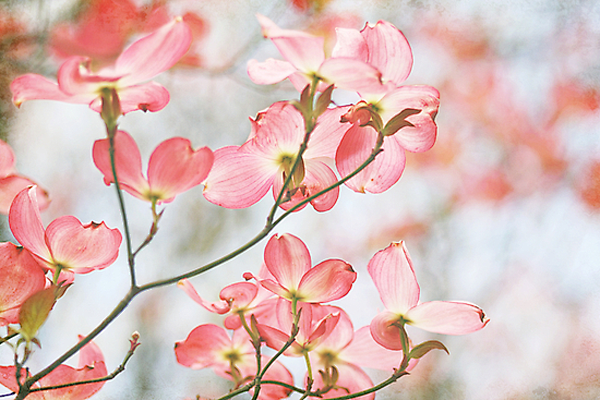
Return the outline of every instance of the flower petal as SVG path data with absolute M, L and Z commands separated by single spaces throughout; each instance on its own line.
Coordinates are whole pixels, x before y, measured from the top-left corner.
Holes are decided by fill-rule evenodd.
M 121 188 L 137 198 L 144 199 L 149 190 L 148 183 L 142 174 L 142 162 L 140 153 L 137 145 L 133 138 L 125 131 L 119 131 L 115 134 L 114 141 L 115 152 L 114 155 L 117 175 Z M 114 182 L 109 150 L 110 144 L 109 139 L 102 139 L 96 141 L 93 146 L 93 159 L 96 166 L 104 176 L 104 182 L 108 185 Z
M 397 314 L 404 314 L 418 303 L 420 291 L 409 254 L 403 241 L 396 243 L 392 243 L 386 248 L 376 253 L 369 262 L 367 269 L 374 283 L 387 310 Z
M 12 174 L 15 170 L 15 156 L 13 151 L 11 147 L 4 141 L 0 140 L 0 178 L 6 177 Z
M 306 302 L 317 303 L 327 302 L 340 299 L 346 295 L 350 290 L 357 276 L 351 265 L 341 260 L 331 259 L 322 262 L 309 270 L 301 279 L 298 289 L 298 295 L 302 301 Z
M 201 298 L 191 283 L 186 279 L 181 279 L 176 285 L 183 290 L 191 299 L 199 304 L 208 311 L 219 314 L 224 314 L 230 311 L 231 307 L 226 301 L 211 303 Z
M 11 231 L 17 241 L 23 246 L 35 255 L 47 261 L 51 261 L 51 254 L 45 242 L 45 231 L 40 218 L 39 209 L 35 187 L 30 187 L 20 192 L 14 199 L 9 212 L 9 223 Z
M 363 193 L 367 191 L 373 193 L 381 193 L 388 189 L 397 182 L 404 170 L 406 160 L 403 148 L 394 140 L 384 139 L 383 152 L 378 155 L 375 160 L 364 169 L 345 183 L 348 187 L 357 192 Z M 377 139 L 377 134 L 371 126 L 361 127 L 355 124 L 347 131 L 339 145 L 336 156 L 336 166 L 341 176 L 345 177 L 357 169 L 370 155 Z
M 371 322 L 370 327 L 370 331 L 373 339 L 382 346 L 390 350 L 402 350 L 402 341 L 399 328 L 393 324 L 399 322 L 400 316 L 389 311 L 383 311 L 375 316 Z
M 49 224 L 46 231 L 47 242 L 52 253 L 53 261 L 76 273 L 87 273 L 95 269 L 101 269 L 107 267 L 116 260 L 122 237 L 118 230 L 108 228 L 103 222 L 99 223 L 92 222 L 83 226 L 78 219 L 72 216 L 65 216 L 56 219 Z
M 24 101 L 37 99 L 46 100 L 55 100 L 72 103 L 81 104 L 89 104 L 97 95 L 86 94 L 79 96 L 72 96 L 61 91 L 58 84 L 38 74 L 26 74 L 18 77 L 11 83 L 10 87 L 13 94 L 13 102 L 18 108 Z
M 204 324 L 193 329 L 185 340 L 175 343 L 175 352 L 178 363 L 187 367 L 194 369 L 201 369 L 211 366 L 215 366 L 221 369 L 228 369 L 229 365 L 219 354 L 231 347 L 231 340 L 224 329 L 214 324 Z
M 362 61 L 349 58 L 329 58 L 323 62 L 317 74 L 331 84 L 335 84 L 337 88 L 364 93 L 381 93 L 386 90 L 381 81 L 381 73 L 374 67 Z
M 371 368 L 391 371 L 395 368 L 399 367 L 403 358 L 403 351 L 396 351 L 385 348 L 378 344 L 372 337 L 370 327 L 366 325 L 354 333 L 354 337 L 352 341 L 348 346 L 344 348 L 339 357 L 348 362 L 367 368 Z
M 284 80 L 298 70 L 290 63 L 286 61 L 269 58 L 262 62 L 253 59 L 248 61 L 247 66 L 247 71 L 250 78 L 254 83 L 259 84 L 268 85 L 278 83 Z
M 176 137 L 164 141 L 155 149 L 150 158 L 148 169 L 148 180 L 152 196 L 156 196 L 161 200 L 166 202 L 170 201 L 177 195 L 199 184 L 206 179 L 213 164 L 214 158 L 213 152 L 207 147 L 200 148 L 195 150 L 191 147 L 191 143 L 188 139 Z
M 341 397 L 368 389 L 372 387 L 373 383 L 367 374 L 358 366 L 350 363 L 339 362 L 335 364 L 335 366 L 339 373 L 339 377 L 336 383 L 336 388 L 328 391 L 320 397 L 325 399 Z M 324 387 L 321 375 L 319 374 L 314 374 L 314 379 L 313 390 L 320 389 Z M 375 399 L 375 392 L 355 398 L 355 399 L 362 400 L 371 400 Z M 309 399 L 319 399 L 316 397 L 309 397 Z
M 170 95 L 166 88 L 155 82 L 151 81 L 143 84 L 129 86 L 118 90 L 121 108 L 123 114 L 138 110 L 155 112 L 161 110 L 169 103 Z M 97 98 L 90 106 L 95 111 L 100 112 L 102 105 L 101 99 Z
M 349 107 L 337 107 L 327 109 L 317 120 L 316 128 L 312 131 L 308 145 L 303 157 L 307 159 L 322 157 L 327 157 L 333 159 L 340 142 L 345 133 L 350 127 L 350 123 L 341 123 L 340 118 L 348 111 Z
M 336 37 L 336 43 L 332 51 L 332 58 L 350 58 L 366 62 L 368 62 L 369 54 L 369 50 L 368 45 L 363 35 L 358 30 L 349 28 L 335 27 Z
M 290 234 L 273 235 L 265 247 L 264 256 L 265 265 L 281 286 L 294 292 L 298 287 L 304 274 L 311 269 L 311 259 L 308 248 L 299 238 Z
M 410 324 L 428 331 L 437 333 L 455 335 L 461 335 L 471 333 L 481 329 L 489 322 L 482 309 L 475 305 L 464 302 L 433 301 L 420 304 L 410 310 L 406 315 Z
M 181 17 L 178 17 L 151 34 L 140 39 L 123 51 L 116 61 L 114 69 L 116 73 L 124 76 L 119 82 L 119 86 L 129 86 L 144 82 L 169 69 L 183 57 L 190 47 L 192 39 L 191 30 Z
M 228 208 L 243 208 L 251 206 L 263 198 L 273 183 L 273 179 L 278 168 L 261 157 L 246 151 L 238 146 L 229 146 L 217 150 L 213 153 L 215 157 L 213 166 L 206 180 L 203 195 L 210 202 Z
M 28 178 L 18 175 L 11 175 L 0 180 L 0 214 L 8 214 L 11 204 L 18 193 L 31 186 L 36 186 L 36 196 L 38 200 L 38 207 L 40 211 L 46 210 L 50 203 L 50 199 L 48 193 L 34 182 Z

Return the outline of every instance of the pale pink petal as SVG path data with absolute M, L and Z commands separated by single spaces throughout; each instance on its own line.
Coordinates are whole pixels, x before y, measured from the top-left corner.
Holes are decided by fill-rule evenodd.
M 213 164 L 214 157 L 212 151 L 207 147 L 203 147 L 195 150 L 191 147 L 191 143 L 188 139 L 176 137 L 164 141 L 155 149 L 150 158 L 148 169 L 148 180 L 152 196 L 160 199 L 165 202 L 171 201 L 177 195 L 199 184 L 206 179 Z
M 39 381 L 41 386 L 49 386 L 100 378 L 107 375 L 107 370 L 104 362 L 97 362 L 92 366 L 87 366 L 77 369 L 71 367 L 66 365 L 61 365 Z M 51 394 L 47 392 L 43 398 L 46 400 L 60 400 L 64 399 L 75 400 L 83 400 L 91 397 L 99 391 L 106 382 L 99 382 L 53 390 Z
M 297 69 L 293 65 L 286 61 L 269 58 L 262 62 L 252 59 L 247 62 L 247 71 L 250 78 L 254 83 L 266 85 L 273 84 L 280 82 L 292 75 Z
M 294 382 L 292 375 L 287 368 L 277 361 L 272 364 L 263 377 L 263 380 L 282 382 L 292 386 Z M 262 384 L 258 399 L 263 400 L 278 400 L 286 398 L 290 395 L 291 390 L 279 385 L 269 384 Z M 242 368 L 240 369 L 243 374 L 247 376 L 255 375 L 256 371 L 256 364 L 254 363 L 251 368 Z M 265 365 L 271 358 L 263 355 L 262 360 L 262 365 Z M 250 394 L 254 394 L 254 389 L 250 390 Z
M 311 35 L 301 31 L 280 29 L 269 19 L 261 15 L 257 15 L 263 31 L 264 36 L 272 40 L 284 58 L 291 63 L 294 67 L 303 72 L 316 72 L 325 58 L 324 51 L 324 38 Z
M 402 351 L 396 351 L 385 348 L 378 344 L 372 337 L 370 327 L 366 325 L 354 333 L 354 337 L 351 343 L 340 353 L 339 357 L 345 361 L 351 363 L 367 368 L 371 368 L 391 371 L 395 368 L 399 367 L 403 359 L 403 355 Z
M 399 327 L 392 325 L 400 320 L 400 316 L 389 311 L 383 311 L 375 316 L 371 322 L 370 326 L 370 330 L 372 337 L 377 343 L 386 348 L 392 350 L 402 350 L 402 342 Z
M 266 346 L 272 349 L 276 350 L 280 350 L 288 340 L 290 336 L 289 332 L 285 333 L 280 330 L 267 325 L 257 324 L 257 326 L 261 339 L 265 342 Z M 283 354 L 290 357 L 298 357 L 302 355 L 302 349 L 300 345 L 295 341 L 289 348 L 285 350 Z
M 455 335 L 461 335 L 471 333 L 481 329 L 489 322 L 484 313 L 478 306 L 469 303 L 460 302 L 432 301 L 420 304 L 410 310 L 406 315 L 410 324 L 428 331 L 437 333 Z
M 199 304 L 208 311 L 219 314 L 224 314 L 230 311 L 231 307 L 226 301 L 211 303 L 201 298 L 191 283 L 186 279 L 181 279 L 176 285 L 183 290 L 191 299 Z
M 367 269 L 374 283 L 387 310 L 397 314 L 404 314 L 418 303 L 420 294 L 420 290 L 412 264 L 410 256 L 403 241 L 396 243 L 392 243 L 384 249 L 376 253 L 369 262 Z
M 296 155 L 303 140 L 305 135 L 305 126 L 302 114 L 293 106 L 288 102 L 275 102 L 264 112 L 259 113 L 255 122 L 258 124 L 253 139 L 242 146 L 245 151 L 251 152 L 271 160 L 274 164 L 279 165 L 281 156 L 285 155 L 291 158 Z
M 179 61 L 189 49 L 192 39 L 191 30 L 181 17 L 178 17 L 151 34 L 140 39 L 124 50 L 117 60 L 114 69 L 117 73 L 124 76 L 118 83 L 122 86 L 128 86 L 144 82 L 167 70 Z
M 374 67 L 364 62 L 349 58 L 332 58 L 325 60 L 318 72 L 318 75 L 325 79 L 330 84 L 335 84 L 337 88 L 348 90 L 367 93 L 380 93 L 386 90 L 381 81 L 381 73 Z
M 50 203 L 50 199 L 48 193 L 34 182 L 28 178 L 18 175 L 11 175 L 0 180 L 0 214 L 8 214 L 12 202 L 18 193 L 31 186 L 36 186 L 36 193 L 38 201 L 38 207 L 40 211 L 46 210 Z
M 320 342 L 318 348 L 314 349 L 320 353 L 330 353 L 335 354 L 340 352 L 353 341 L 354 333 L 353 325 L 347 313 L 341 308 L 333 306 L 324 306 L 329 313 L 339 313 L 340 316 L 336 326 L 328 336 Z
M 185 340 L 175 343 L 175 353 L 178 363 L 187 367 L 194 369 L 200 369 L 216 365 L 222 368 L 230 368 L 223 358 L 219 357 L 219 353 L 231 347 L 231 340 L 224 329 L 216 325 L 208 324 L 199 326 L 192 330 Z
M 388 189 L 397 182 L 404 170 L 406 160 L 403 148 L 394 140 L 384 140 L 383 150 L 371 164 L 345 183 L 348 187 L 357 192 L 363 193 L 367 191 L 373 193 L 380 193 Z M 371 126 L 361 127 L 355 124 L 347 131 L 339 145 L 336 156 L 336 166 L 341 176 L 345 177 L 355 170 L 369 157 L 376 143 L 377 134 Z
M 47 261 L 51 261 L 51 255 L 45 241 L 45 231 L 40 218 L 39 209 L 35 187 L 31 187 L 20 192 L 14 199 L 9 212 L 9 223 L 12 234 L 19 243 L 31 252 L 43 259 Z
M 273 183 L 273 179 L 278 170 L 277 166 L 254 154 L 246 152 L 238 146 L 230 146 L 214 151 L 215 160 L 212 168 L 206 180 L 203 195 L 209 202 L 228 208 L 243 208 L 251 206 L 263 198 Z
M 336 34 L 336 43 L 332 51 L 332 58 L 350 58 L 366 62 L 368 62 L 369 54 L 369 49 L 366 41 L 361 32 L 355 29 L 337 27 L 335 28 Z
M 45 274 L 40 266 L 25 248 L 18 247 L 9 242 L 0 243 L 0 326 L 11 324 L 18 323 L 20 305 L 30 296 L 34 293 L 44 289 L 46 281 Z
M 97 363 L 105 361 L 103 354 L 99 347 L 93 341 L 89 341 L 79 352 L 79 357 L 78 368 L 82 368 L 86 366 L 93 366 Z M 77 335 L 80 341 L 85 337 L 81 335 Z
M 300 239 L 290 234 L 272 235 L 265 248 L 264 255 L 265 265 L 281 286 L 289 290 L 293 290 L 297 289 L 304 274 L 311 269 L 311 259 L 308 248 Z
M 4 178 L 11 174 L 15 171 L 15 156 L 13 151 L 11 147 L 4 141 L 0 140 L 0 178 Z
M 258 292 L 259 288 L 256 284 L 248 282 L 239 282 L 227 286 L 221 290 L 219 297 L 230 305 L 234 311 L 238 309 L 244 309 L 250 305 L 256 297 Z
M 388 93 L 377 103 L 377 107 L 381 110 L 381 116 L 385 123 L 399 113 L 406 109 L 414 109 L 421 110 L 421 113 L 411 115 L 405 119 L 414 126 L 409 126 L 403 127 L 393 135 L 394 137 L 402 147 L 411 152 L 423 152 L 428 150 L 434 145 L 437 134 L 437 126 L 434 121 L 439 108 L 439 93 L 435 88 L 428 86 L 403 86 L 393 91 Z
M 291 298 L 290 291 L 282 286 L 278 283 L 270 279 L 265 279 L 267 280 L 261 280 L 260 282 L 263 287 L 267 290 L 283 298 L 290 299 L 291 301 Z
M 138 110 L 155 112 L 163 109 L 168 103 L 170 99 L 169 91 L 161 85 L 152 81 L 146 83 L 125 87 L 118 90 L 121 108 L 123 114 Z M 95 111 L 100 112 L 102 105 L 100 97 L 89 106 Z
M 37 99 L 42 100 L 55 100 L 72 103 L 81 104 L 88 104 L 99 95 L 95 94 L 87 94 L 76 96 L 72 96 L 65 93 L 60 90 L 58 84 L 38 74 L 26 74 L 18 77 L 11 83 L 10 87 L 13 94 L 13 102 L 18 108 L 24 101 Z
M 374 27 L 366 26 L 361 32 L 368 45 L 369 51 L 368 63 L 372 65 L 382 72 L 384 81 L 391 81 L 397 86 L 407 79 L 411 71 L 413 60 L 411 49 L 407 40 L 400 30 L 388 22 L 384 21 L 379 21 Z
M 322 262 L 311 269 L 303 276 L 298 288 L 298 295 L 302 301 L 306 302 L 317 303 L 327 302 L 340 299 L 348 293 L 357 277 L 356 272 L 352 269 L 351 265 L 341 260 L 330 259 Z
M 339 373 L 339 378 L 336 384 L 338 388 L 329 391 L 319 398 L 329 399 L 335 398 L 362 391 L 370 388 L 374 385 L 368 375 L 358 366 L 350 363 L 338 362 L 335 365 Z M 320 374 L 314 374 L 313 378 L 314 378 L 313 390 L 323 388 L 323 382 Z M 373 400 L 375 397 L 375 392 L 355 398 L 361 400 Z M 317 399 L 320 397 L 309 397 L 309 399 Z
M 349 106 L 328 108 L 317 120 L 317 124 L 311 134 L 307 149 L 303 155 L 304 159 L 308 159 L 322 157 L 334 158 L 340 142 L 345 133 L 350 127 L 350 123 L 340 123 L 341 116 L 348 112 Z
M 133 138 L 125 131 L 118 131 L 114 137 L 115 155 L 115 164 L 117 175 L 121 188 L 134 196 L 145 200 L 149 190 L 149 186 L 146 180 L 142 174 L 142 162 L 140 153 L 137 145 Z M 110 147 L 109 139 L 102 139 L 95 142 L 93 148 L 93 159 L 96 166 L 104 176 L 104 182 L 108 185 L 114 181 L 112 169 L 110 161 L 109 147 Z
M 65 94 L 75 98 L 88 99 L 87 104 L 100 95 L 99 90 L 101 87 L 106 86 L 108 82 L 114 82 L 118 78 L 109 78 L 96 75 L 91 73 L 89 66 L 91 61 L 88 57 L 74 56 L 67 59 L 60 67 L 57 76 L 59 90 Z
M 56 219 L 50 223 L 46 230 L 47 242 L 52 254 L 54 262 L 61 265 L 66 269 L 70 269 L 75 273 L 87 273 L 95 269 L 101 269 L 107 267 L 116 260 L 122 237 L 118 230 L 108 228 L 103 222 L 99 223 L 92 222 L 83 226 L 78 219 L 72 216 L 65 216 Z

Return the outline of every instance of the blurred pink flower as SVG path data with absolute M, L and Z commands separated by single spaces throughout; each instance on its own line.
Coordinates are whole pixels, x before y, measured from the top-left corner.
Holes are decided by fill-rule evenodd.
M 99 223 L 92 222 L 84 225 L 76 218 L 72 216 L 66 216 L 60 217 L 51 222 L 45 230 L 43 226 L 37 204 L 35 186 L 19 192 L 10 208 L 9 219 L 10 228 L 16 240 L 32 254 L 44 267 L 54 271 L 58 269 L 66 276 L 61 276 L 60 280 L 72 280 L 74 273 L 82 274 L 107 267 L 116 260 L 122 237 L 118 229 L 109 229 L 103 222 Z
M 158 111 L 165 107 L 169 100 L 169 92 L 162 86 L 154 81 L 143 83 L 172 67 L 189 49 L 191 41 L 191 32 L 180 16 L 153 33 L 135 42 L 121 53 L 113 66 L 103 68 L 96 72 L 91 69 L 91 61 L 88 57 L 76 56 L 70 57 L 63 63 L 58 72 L 58 84 L 38 74 L 26 74 L 18 77 L 10 84 L 13 95 L 13 101 L 18 107 L 25 101 L 35 99 L 57 100 L 71 103 L 88 104 L 93 110 L 100 112 L 102 107 L 101 92 L 102 88 L 115 88 L 118 94 L 122 113 L 126 113 L 140 109 L 146 111 Z
M 168 139 L 159 144 L 150 157 L 148 167 L 147 180 L 142 173 L 142 165 L 140 152 L 133 138 L 126 131 L 118 131 L 115 135 L 115 164 L 119 183 L 123 189 L 132 195 L 143 200 L 160 203 L 167 203 L 173 201 L 175 196 L 201 183 L 207 176 L 213 164 L 214 157 L 212 152 L 207 146 L 193 151 L 189 140 L 179 137 Z M 109 153 L 109 138 L 95 141 L 93 148 L 93 155 L 94 163 L 104 176 L 104 182 L 108 185 L 114 182 Z
M 444 334 L 459 335 L 471 333 L 481 329 L 489 322 L 481 308 L 469 303 L 463 302 L 436 301 L 419 303 L 420 290 L 409 254 L 403 242 L 389 244 L 387 248 L 376 253 L 368 265 L 368 270 L 387 310 L 378 314 L 371 322 L 371 333 L 376 342 L 391 350 L 402 350 L 400 332 L 396 324 L 409 324 L 431 332 Z

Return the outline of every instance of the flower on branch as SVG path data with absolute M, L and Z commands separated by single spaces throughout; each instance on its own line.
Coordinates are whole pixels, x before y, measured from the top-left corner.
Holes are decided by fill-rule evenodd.
M 118 230 L 108 228 L 103 222 L 99 223 L 91 222 L 85 226 L 76 218 L 72 216 L 59 217 L 50 223 L 47 228 L 43 227 L 38 208 L 35 187 L 31 187 L 20 192 L 15 198 L 9 212 L 9 220 L 10 228 L 16 240 L 31 253 L 44 268 L 66 275 L 60 277 L 60 281 L 72 281 L 74 273 L 82 274 L 107 267 L 116 260 L 122 237 Z
M 97 345 L 91 341 L 79 351 L 79 366 L 76 368 L 62 364 L 33 385 L 31 389 L 47 387 L 106 377 L 107 373 L 103 354 Z M 39 391 L 33 392 L 27 396 L 27 400 L 81 400 L 88 399 L 100 390 L 105 382 L 98 382 L 72 386 L 44 391 Z M 19 392 L 19 386 L 17 383 L 15 374 L 16 370 L 16 366 L 0 366 L 0 384 L 15 392 Z M 23 382 L 27 377 L 28 372 L 22 368 L 21 375 Z M 84 336 L 79 336 L 80 341 Z
M 374 283 L 387 310 L 378 314 L 372 321 L 370 327 L 373 338 L 380 344 L 388 349 L 397 350 L 402 350 L 402 339 L 398 325 L 409 324 L 431 332 L 454 335 L 459 335 L 471 333 L 481 329 L 489 322 L 482 309 L 475 305 L 465 302 L 443 301 L 435 301 L 419 303 L 420 291 L 410 257 L 404 242 L 390 244 L 387 248 L 376 253 L 368 265 L 368 271 Z
M 115 159 L 115 167 L 121 188 L 137 198 L 159 204 L 173 201 L 175 196 L 201 183 L 207 176 L 213 164 L 214 157 L 212 152 L 207 146 L 194 150 L 189 140 L 179 137 L 168 139 L 159 144 L 150 157 L 148 166 L 147 179 L 142 175 L 142 164 L 140 152 L 133 138 L 126 131 L 119 131 L 114 135 Z M 104 176 L 104 182 L 108 185 L 114 181 L 109 152 L 110 144 L 109 138 L 95 141 L 93 148 L 93 155 L 94 163 Z
M 29 179 L 16 173 L 15 166 L 15 156 L 13 151 L 8 144 L 0 139 L 0 214 L 8 214 L 10 206 L 15 196 L 24 189 L 32 185 L 36 185 L 36 183 Z M 41 211 L 48 207 L 50 202 L 48 194 L 45 190 L 37 186 L 38 205 Z
M 35 99 L 57 100 L 77 104 L 88 104 L 94 111 L 102 112 L 101 92 L 106 88 L 117 90 L 121 108 L 123 114 L 140 109 L 144 111 L 158 111 L 165 107 L 170 98 L 167 89 L 154 81 L 143 83 L 172 67 L 189 49 L 191 41 L 191 31 L 180 16 L 151 34 L 136 41 L 121 53 L 113 65 L 94 71 L 89 58 L 81 56 L 74 56 L 67 59 L 59 69 L 56 83 L 38 74 L 27 74 L 17 77 L 11 84 L 14 105 L 20 106 L 24 101 Z
M 287 102 L 276 102 L 252 121 L 252 130 L 248 141 L 241 146 L 228 146 L 215 151 L 215 163 L 206 181 L 203 194 L 208 201 L 227 208 L 246 208 L 258 202 L 272 187 L 274 197 L 277 197 L 296 160 L 299 149 L 305 137 L 305 123 L 302 114 L 293 106 Z M 288 209 L 304 199 L 335 183 L 338 178 L 325 161 L 333 159 L 340 139 L 348 125 L 339 122 L 341 115 L 348 109 L 344 108 L 335 108 L 326 110 L 317 120 L 317 124 L 311 134 L 307 149 L 293 174 L 289 184 L 285 189 L 284 199 L 280 206 L 284 209 Z M 340 188 L 336 188 L 314 199 L 310 202 L 317 211 L 323 212 L 332 208 L 337 200 Z

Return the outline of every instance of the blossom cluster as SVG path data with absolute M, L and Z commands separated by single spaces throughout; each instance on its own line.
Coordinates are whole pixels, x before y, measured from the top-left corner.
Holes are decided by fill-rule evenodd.
M 314 266 L 308 249 L 301 239 L 289 233 L 272 235 L 264 248 L 264 268 L 256 275 L 248 271 L 241 280 L 222 289 L 219 302 L 210 303 L 199 295 L 188 279 L 172 279 L 154 284 L 137 285 L 134 256 L 154 238 L 162 212 L 156 211 L 190 188 L 204 184 L 203 195 L 208 201 L 226 208 L 245 208 L 257 203 L 271 189 L 275 201 L 263 238 L 274 228 L 273 217 L 280 207 L 285 216 L 310 204 L 321 213 L 335 206 L 342 183 L 355 192 L 382 193 L 396 183 L 405 169 L 405 152 L 427 152 L 436 142 L 439 91 L 427 85 L 403 85 L 412 68 L 412 51 L 402 32 L 385 20 L 361 29 L 337 29 L 337 42 L 329 58 L 325 56 L 323 39 L 303 32 L 282 29 L 266 17 L 258 16 L 264 36 L 272 40 L 285 60 L 249 61 L 249 79 L 258 84 L 272 84 L 288 79 L 301 94 L 299 100 L 276 102 L 252 119 L 249 137 L 244 144 L 211 150 L 207 146 L 195 149 L 187 138 L 173 137 L 159 144 L 149 158 L 146 176 L 142 170 L 142 156 L 133 136 L 117 127 L 123 115 L 137 110 L 159 111 L 170 101 L 167 89 L 150 79 L 176 65 L 192 45 L 192 30 L 180 16 L 127 47 L 111 65 L 96 66 L 85 54 L 68 56 L 58 71 L 57 83 L 37 74 L 22 75 L 12 82 L 13 100 L 17 107 L 29 100 L 46 99 L 85 104 L 100 114 L 107 128 L 107 137 L 93 143 L 92 158 L 106 185 L 115 184 L 123 208 L 121 190 L 152 205 L 153 221 L 149 236 L 136 251 L 132 251 L 124 211 L 123 216 L 132 284 L 124 308 L 138 293 L 175 281 L 192 299 L 211 312 L 228 315 L 221 326 L 205 323 L 192 330 L 186 339 L 175 344 L 175 356 L 181 365 L 196 369 L 209 367 L 234 383 L 234 390 L 251 391 L 257 399 L 283 399 L 295 389 L 312 398 L 331 398 L 364 391 L 363 399 L 373 399 L 375 390 L 363 367 L 381 368 L 391 373 L 393 382 L 416 366 L 417 360 L 433 349 L 447 350 L 439 341 L 429 341 L 414 346 L 404 327 L 409 324 L 439 334 L 463 335 L 483 328 L 488 321 L 480 307 L 464 302 L 435 301 L 419 303 L 420 291 L 413 265 L 404 242 L 393 243 L 373 256 L 367 268 L 386 310 L 374 316 L 370 325 L 355 330 L 348 312 L 329 303 L 347 296 L 358 276 L 351 265 L 340 259 L 328 259 Z M 83 224 L 73 216 L 59 217 L 44 227 L 39 213 L 48 203 L 37 199 L 43 191 L 14 174 L 14 157 L 7 146 L 0 150 L 11 156 L 1 161 L 2 180 L 19 178 L 19 188 L 0 192 L 0 204 L 7 201 L 10 229 L 22 248 L 6 242 L 0 246 L 0 274 L 7 277 L 0 284 L 0 324 L 17 324 L 25 346 L 15 345 L 15 366 L 0 367 L 0 382 L 21 397 L 86 399 L 99 390 L 107 373 L 101 352 L 91 341 L 99 331 L 82 339 L 73 352 L 79 350 L 82 360 L 79 370 L 61 364 L 32 377 L 22 367 L 31 353 L 39 329 L 55 303 L 75 281 L 75 276 L 104 268 L 116 261 L 123 237 L 119 230 L 108 228 L 104 222 Z M 281 357 L 304 357 L 307 367 L 302 389 L 297 389 L 293 375 L 281 362 Z M 354 104 L 331 106 L 331 92 L 337 88 L 355 92 L 362 99 Z M 80 381 L 79 390 L 31 390 Z M 265 345 L 275 353 L 263 354 Z M 138 345 L 134 339 L 129 357 Z

